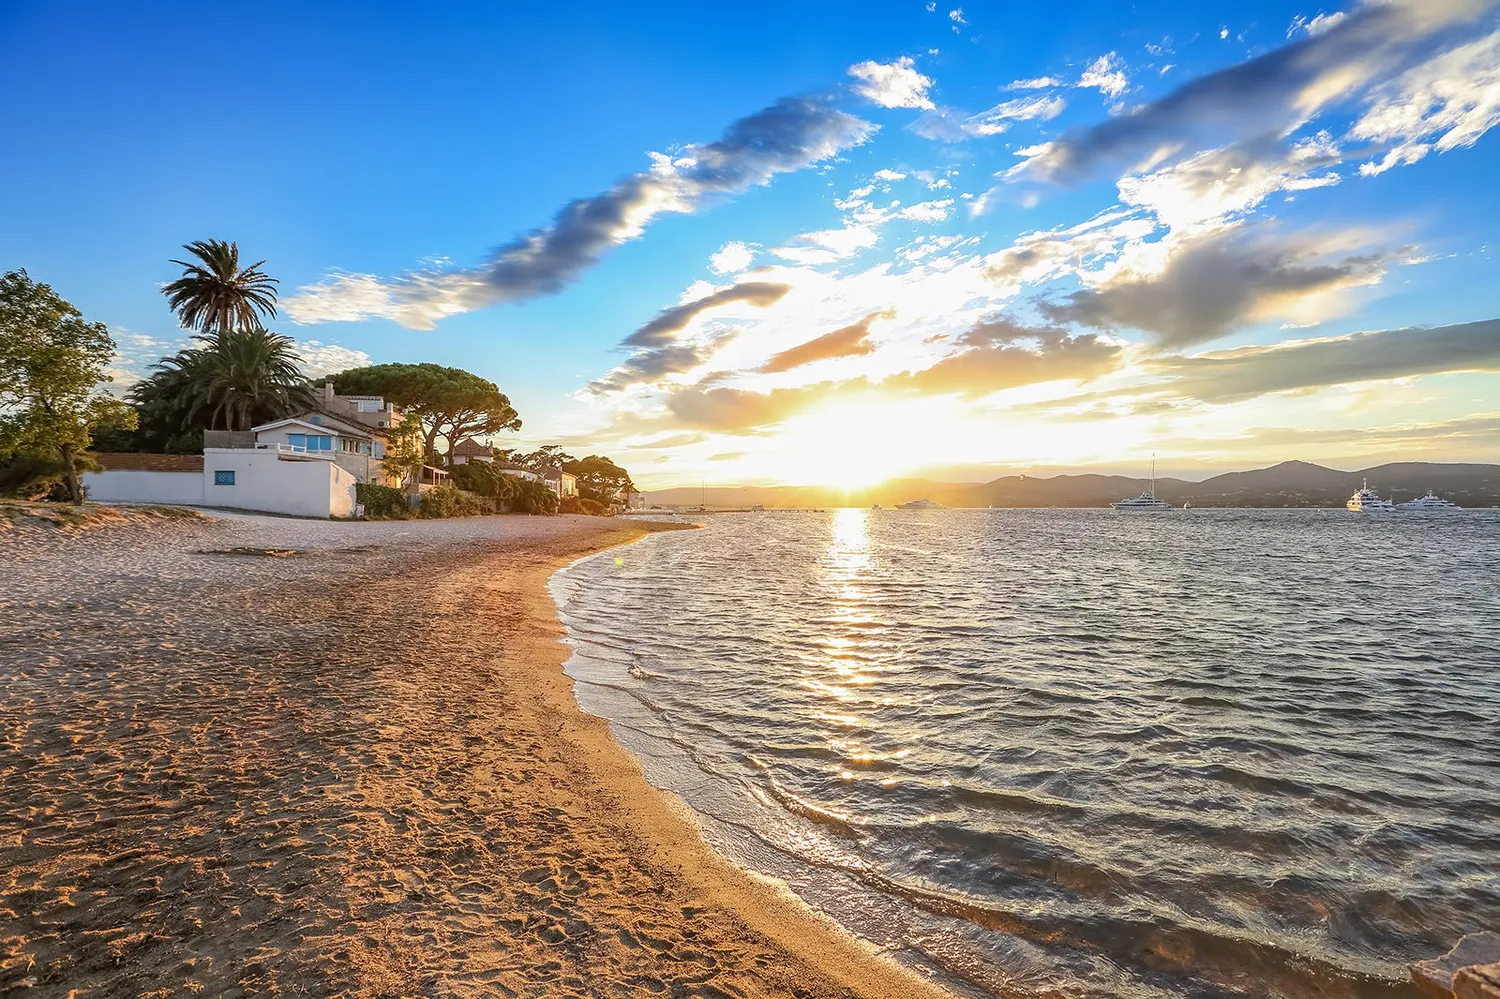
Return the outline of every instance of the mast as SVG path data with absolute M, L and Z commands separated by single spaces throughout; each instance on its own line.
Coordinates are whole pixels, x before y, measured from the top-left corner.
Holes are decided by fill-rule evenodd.
M 1156 459 L 1153 451 L 1151 466 L 1150 479 L 1150 495 L 1153 499 L 1156 497 L 1155 488 L 1155 469 Z

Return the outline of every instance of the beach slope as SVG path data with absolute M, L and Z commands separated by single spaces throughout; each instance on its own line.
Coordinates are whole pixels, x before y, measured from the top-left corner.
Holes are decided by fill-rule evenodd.
M 734 869 L 711 852 L 669 797 L 650 788 L 602 721 L 576 710 L 546 579 L 561 564 L 649 531 L 641 524 L 577 517 L 353 524 L 233 517 L 69 530 L 15 527 L 0 535 L 6 586 L 0 594 L 0 993 L 37 996 L 881 996 L 938 994 L 916 976 L 878 957 L 774 887 Z

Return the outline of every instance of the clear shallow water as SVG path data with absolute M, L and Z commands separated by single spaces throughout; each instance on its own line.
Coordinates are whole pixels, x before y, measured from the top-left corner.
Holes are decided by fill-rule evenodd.
M 716 845 L 746 865 L 780 877 L 814 906 L 966 993 L 1088 996 L 1411 996 L 1403 964 L 1444 951 L 1461 933 L 1500 925 L 1500 515 L 1362 517 L 1334 511 L 1211 511 L 1136 517 L 1105 511 L 844 511 L 713 516 L 704 531 L 666 533 L 573 565 L 552 582 L 576 652 L 569 665 L 583 707 L 608 718 L 652 779 L 695 808 Z

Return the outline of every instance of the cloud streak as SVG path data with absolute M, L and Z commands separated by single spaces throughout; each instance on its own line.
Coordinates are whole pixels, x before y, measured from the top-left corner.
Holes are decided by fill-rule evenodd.
M 1318 33 L 1229 68 L 1194 79 L 1165 96 L 1124 114 L 1026 151 L 1028 158 L 1011 174 L 1075 184 L 1109 166 L 1158 165 L 1192 142 L 1213 144 L 1288 133 L 1326 107 L 1342 101 L 1363 88 L 1411 66 L 1427 52 L 1429 39 L 1443 28 L 1478 15 L 1492 0 L 1396 0 L 1368 4 Z
M 384 280 L 368 274 L 340 274 L 300 290 L 282 302 L 287 315 L 300 324 L 386 317 L 412 329 L 431 329 L 443 317 L 509 301 L 520 301 L 558 292 L 599 261 L 611 249 L 641 234 L 650 222 L 663 213 L 693 213 L 712 197 L 731 195 L 769 183 L 776 175 L 803 169 L 864 141 L 874 129 L 870 124 L 816 99 L 786 99 L 732 124 L 717 142 L 688 147 L 677 157 L 656 156 L 651 170 L 627 177 L 602 194 L 569 202 L 557 213 L 550 225 L 530 232 L 502 246 L 478 267 L 430 270 Z
M 1268 394 L 1386 379 L 1468 371 L 1500 372 L 1500 318 L 1434 328 L 1417 327 L 1356 333 L 1345 336 L 1297 341 L 1268 346 L 1252 346 L 1188 357 L 1164 357 L 1150 364 L 1153 373 L 1167 378 L 1171 393 L 1211 403 L 1233 402 Z
M 869 339 L 870 327 L 874 320 L 895 318 L 893 309 L 869 313 L 857 322 L 775 354 L 759 369 L 762 374 L 780 373 L 825 359 L 865 355 L 875 352 L 875 344 Z

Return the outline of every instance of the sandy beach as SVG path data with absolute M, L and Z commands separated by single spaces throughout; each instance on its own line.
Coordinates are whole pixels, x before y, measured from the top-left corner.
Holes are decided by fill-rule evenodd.
M 579 712 L 561 667 L 566 651 L 545 580 L 559 565 L 650 531 L 645 525 L 575 516 L 366 524 L 229 517 L 125 523 L 87 530 L 24 526 L 0 532 L 0 995 L 34 996 L 905 996 L 940 994 L 767 883 L 736 870 L 702 844 L 691 821 L 667 795 L 652 790 L 600 720 Z

